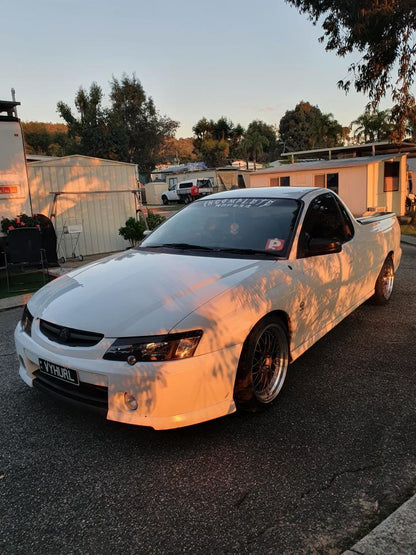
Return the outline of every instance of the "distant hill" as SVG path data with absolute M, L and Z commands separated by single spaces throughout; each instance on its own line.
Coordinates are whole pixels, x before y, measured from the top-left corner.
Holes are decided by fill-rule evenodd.
M 53 156 L 61 156 L 65 154 L 65 150 L 68 143 L 67 125 L 59 123 L 49 123 L 31 121 L 22 123 L 25 141 L 25 147 L 28 154 L 46 155 Z

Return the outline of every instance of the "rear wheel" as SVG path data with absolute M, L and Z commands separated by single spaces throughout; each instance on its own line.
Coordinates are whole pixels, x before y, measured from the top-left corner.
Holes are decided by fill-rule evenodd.
M 274 401 L 282 389 L 286 376 L 289 360 L 289 346 L 287 329 L 281 319 L 273 316 L 267 316 L 255 326 L 245 341 L 239 363 L 234 390 L 234 398 L 238 408 L 253 411 L 258 410 Z
M 386 304 L 389 300 L 392 294 L 394 283 L 394 264 L 391 256 L 388 256 L 385 261 L 376 282 L 375 287 L 375 291 L 373 297 L 374 302 L 377 304 L 382 305 Z

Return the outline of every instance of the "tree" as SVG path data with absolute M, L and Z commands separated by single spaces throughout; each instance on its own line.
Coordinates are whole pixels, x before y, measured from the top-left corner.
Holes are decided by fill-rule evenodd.
M 68 140 L 67 126 L 63 124 L 56 124 L 30 121 L 28 122 L 22 122 L 25 141 L 25 149 L 28 154 L 33 154 L 55 156 L 62 156 L 66 151 L 66 147 Z
M 301 13 L 306 13 L 315 25 L 321 20 L 324 34 L 320 39 L 328 51 L 334 51 L 341 57 L 356 51 L 363 55 L 360 61 L 350 65 L 349 69 L 350 79 L 338 81 L 339 87 L 348 92 L 353 82 L 356 91 L 368 94 L 370 107 L 375 110 L 384 96 L 390 91 L 394 105 L 392 109 L 392 120 L 394 124 L 394 139 L 400 141 L 405 137 L 406 122 L 411 116 L 416 101 L 411 91 L 416 71 L 416 46 L 415 41 L 416 19 L 416 9 L 414 0 L 348 0 L 285 0 L 298 8 Z M 396 77 L 391 76 L 394 71 L 398 71 Z
M 134 75 L 130 77 L 124 74 L 121 80 L 112 78 L 110 97 L 112 104 L 110 112 L 110 123 L 114 128 L 119 130 L 120 135 L 125 137 L 124 146 L 119 153 L 119 159 L 137 164 L 141 173 L 149 177 L 151 172 L 160 160 L 160 152 L 166 138 L 173 136 L 179 124 L 166 116 L 161 116 L 156 109 L 153 99 L 147 96 L 140 81 Z
M 318 107 L 312 105 L 308 102 L 302 101 L 296 105 L 294 110 L 287 111 L 280 121 L 279 128 L 280 141 L 283 143 L 285 151 L 298 151 L 339 146 L 342 142 L 344 134 L 342 126 L 333 118 L 332 114 L 323 114 Z
M 67 124 L 69 141 L 68 154 L 78 153 L 84 155 L 105 158 L 109 158 L 110 144 L 110 136 L 108 122 L 108 110 L 104 109 L 102 105 L 103 99 L 103 93 L 101 88 L 93 81 L 88 92 L 80 86 L 75 98 L 75 106 L 79 116 L 74 115 L 70 107 L 62 101 L 58 102 L 57 106 L 58 112 Z
M 197 157 L 193 150 L 194 148 L 192 138 L 181 138 L 177 139 L 174 137 L 169 137 L 164 140 L 163 146 L 160 152 L 161 163 L 168 163 L 175 164 L 186 163 L 195 161 Z
M 270 161 L 267 155 L 270 153 L 274 153 L 277 141 L 275 132 L 272 126 L 258 120 L 255 120 L 250 123 L 244 135 L 242 146 L 247 165 L 250 158 L 254 161 L 254 169 L 256 169 L 256 163 L 259 161 Z
M 371 142 L 388 140 L 392 134 L 393 128 L 390 120 L 391 114 L 390 110 L 386 110 L 382 111 L 371 112 L 367 111 L 365 112 L 350 124 L 352 128 L 355 126 L 353 133 L 355 139 L 359 142 Z
M 230 153 L 230 149 L 235 146 L 242 128 L 238 124 L 235 128 L 233 123 L 222 116 L 217 122 L 203 118 L 196 123 L 193 128 L 194 138 L 194 151 L 200 159 L 202 159 L 208 167 L 217 167 L 227 163 Z
M 151 172 L 159 161 L 164 142 L 168 137 L 172 137 L 179 124 L 166 116 L 160 116 L 151 97 L 147 96 L 140 82 L 134 75 L 130 78 L 124 74 L 120 81 L 113 77 L 111 84 L 111 107 L 103 108 L 103 91 L 95 82 L 91 85 L 90 90 L 86 91 L 81 87 L 76 95 L 75 104 L 78 116 L 73 114 L 71 108 L 63 102 L 58 102 L 58 111 L 67 124 L 71 152 L 128 162 L 137 164 L 140 172 L 149 178 Z

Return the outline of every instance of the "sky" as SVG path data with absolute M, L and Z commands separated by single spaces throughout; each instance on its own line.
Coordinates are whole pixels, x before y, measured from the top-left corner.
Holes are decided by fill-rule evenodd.
M 282 0 L 263 0 L 257 4 L 251 0 L 211 0 L 201 3 L 196 0 L 100 0 L 17 0 L 2 6 L 0 99 L 7 100 L 11 98 L 10 88 L 16 88 L 16 100 L 22 102 L 17 114 L 24 121 L 63 122 L 56 110 L 57 101 L 63 101 L 72 106 L 77 91 L 81 86 L 88 89 L 94 80 L 102 87 L 107 104 L 111 78 L 134 74 L 141 82 L 148 96 L 152 97 L 159 112 L 180 123 L 176 137 L 191 137 L 193 125 L 203 117 L 216 120 L 223 116 L 246 127 L 252 120 L 261 120 L 276 126 L 287 110 L 292 110 L 301 99 L 317 106 L 325 113 L 331 113 L 338 122 L 346 126 L 363 113 L 367 100 L 364 95 L 352 92 L 347 95 L 337 87 L 337 81 L 346 77 L 349 64 L 361 56 L 344 59 L 326 51 L 318 40 L 323 31 Z

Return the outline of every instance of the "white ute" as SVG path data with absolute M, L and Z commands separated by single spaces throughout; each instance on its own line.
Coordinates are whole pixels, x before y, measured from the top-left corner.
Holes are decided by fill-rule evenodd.
M 136 248 L 76 270 L 46 285 L 31 298 L 15 331 L 20 376 L 26 383 L 62 400 L 101 411 L 110 420 L 162 429 L 191 425 L 231 413 L 238 409 L 258 409 L 276 400 L 282 387 L 290 364 L 371 296 L 379 304 L 386 304 L 391 297 L 395 275 L 401 256 L 399 223 L 393 213 L 356 220 L 337 195 L 325 188 L 276 187 L 227 191 L 195 201 L 162 224 Z
M 187 204 L 192 200 L 191 189 L 194 185 L 199 188 L 198 198 L 215 192 L 211 178 L 200 178 L 198 179 L 191 179 L 179 182 L 170 186 L 167 191 L 162 192 L 161 199 L 164 205 L 167 205 L 171 202 L 183 202 Z

